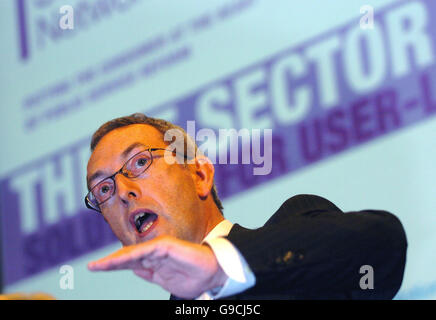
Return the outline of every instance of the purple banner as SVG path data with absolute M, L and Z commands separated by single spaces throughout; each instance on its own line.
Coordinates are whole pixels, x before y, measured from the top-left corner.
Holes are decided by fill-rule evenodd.
M 185 128 L 188 120 L 196 120 L 196 130 L 203 128 L 249 128 L 273 128 L 272 170 L 269 175 L 253 175 L 253 164 L 217 164 L 216 181 L 220 197 L 226 198 L 257 185 L 376 139 L 429 118 L 436 114 L 436 70 L 435 66 L 436 30 L 436 2 L 402 1 L 377 12 L 373 28 L 363 28 L 358 19 L 297 46 L 276 54 L 175 100 L 153 109 L 149 114 L 156 117 L 167 115 L 175 122 Z M 83 203 L 85 192 L 85 170 L 88 154 L 88 139 L 10 173 L 0 183 L 5 284 L 10 284 L 109 244 L 116 240 L 102 218 L 86 210 Z

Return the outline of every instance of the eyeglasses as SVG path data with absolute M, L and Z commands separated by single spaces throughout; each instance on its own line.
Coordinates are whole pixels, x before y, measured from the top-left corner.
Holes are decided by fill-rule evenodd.
M 135 178 L 139 176 L 149 168 L 153 161 L 153 157 L 152 152 L 159 150 L 168 150 L 163 148 L 149 148 L 132 156 L 117 172 L 97 183 L 88 193 L 85 197 L 85 201 L 86 207 L 101 213 L 100 205 L 107 201 L 115 194 L 116 188 L 115 177 L 118 173 L 128 178 Z

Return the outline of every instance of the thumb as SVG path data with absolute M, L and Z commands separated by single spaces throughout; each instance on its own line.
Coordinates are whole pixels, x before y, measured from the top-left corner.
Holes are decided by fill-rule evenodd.
M 135 275 L 144 279 L 148 281 L 150 281 L 152 280 L 153 272 L 151 270 L 147 269 L 134 269 L 133 271 Z

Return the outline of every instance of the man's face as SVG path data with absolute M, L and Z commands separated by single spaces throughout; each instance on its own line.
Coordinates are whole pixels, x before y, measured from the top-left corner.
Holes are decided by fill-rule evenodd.
M 151 165 L 146 171 L 136 178 L 128 178 L 119 173 L 115 177 L 115 194 L 100 206 L 103 215 L 114 233 L 124 246 L 131 245 L 149 240 L 159 235 L 170 235 L 182 239 L 199 243 L 203 238 L 206 226 L 205 216 L 201 211 L 201 202 L 197 194 L 192 172 L 190 168 L 181 164 L 167 164 L 164 156 L 165 150 L 153 151 L 153 161 Z M 130 157 L 147 148 L 167 148 L 162 135 L 158 130 L 151 126 L 142 124 L 135 124 L 116 129 L 106 134 L 97 145 L 89 160 L 87 170 L 88 178 L 99 172 L 101 174 L 88 182 L 91 188 L 103 179 L 110 176 L 121 168 Z M 138 223 L 138 217 L 146 213 L 139 221 L 141 225 L 139 229 L 134 222 Z

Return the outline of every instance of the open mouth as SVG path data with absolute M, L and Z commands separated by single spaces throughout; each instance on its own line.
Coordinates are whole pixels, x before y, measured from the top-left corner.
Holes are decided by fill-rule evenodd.
M 157 215 L 153 213 L 147 212 L 143 211 L 145 212 L 139 212 L 135 214 L 132 222 L 137 231 L 142 235 L 145 235 L 146 232 L 149 231 L 155 222 L 157 218 Z

